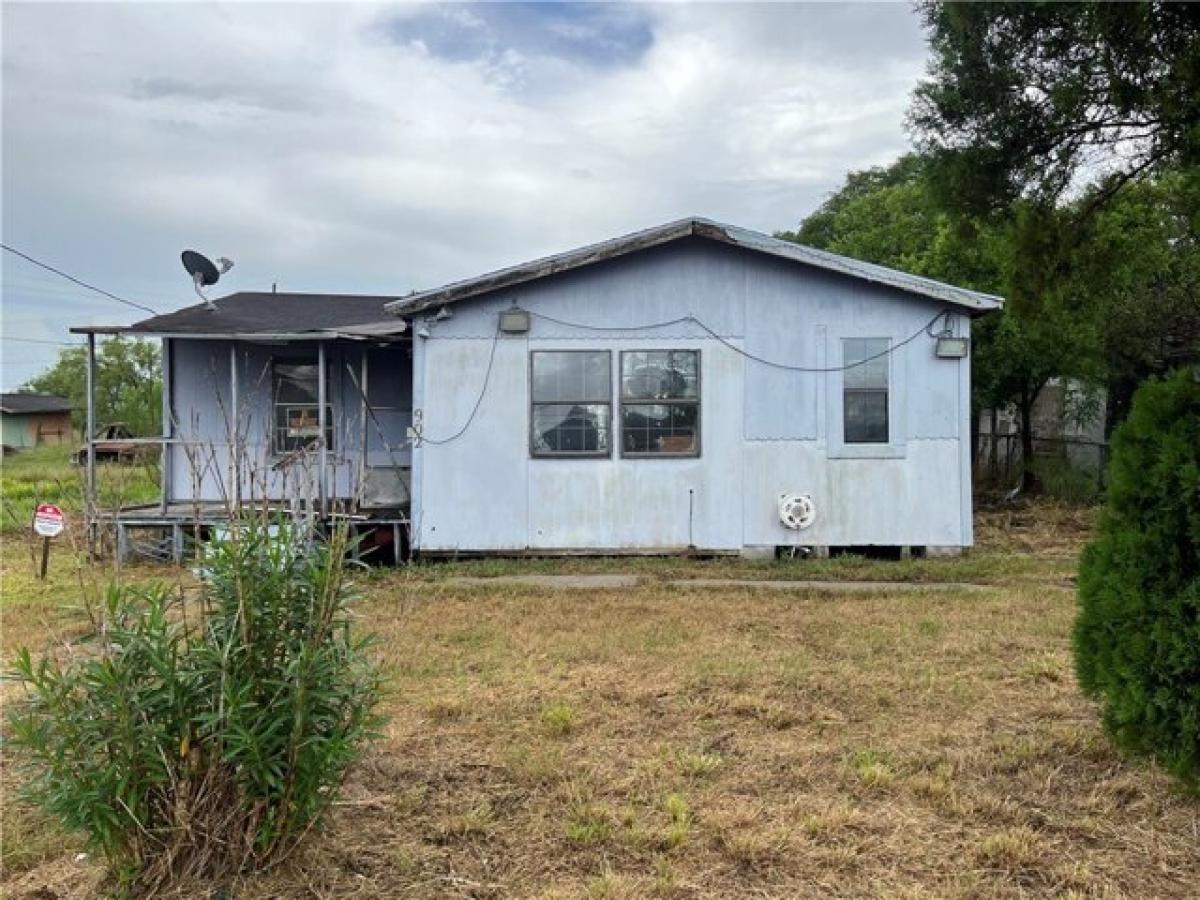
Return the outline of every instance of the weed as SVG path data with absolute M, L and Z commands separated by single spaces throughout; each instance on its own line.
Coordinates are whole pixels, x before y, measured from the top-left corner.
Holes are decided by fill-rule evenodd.
M 851 765 L 861 782 L 868 787 L 884 787 L 891 784 L 895 778 L 895 772 L 878 752 L 868 749 L 854 754 L 851 760 Z
M 686 842 L 691 832 L 692 822 L 692 814 L 689 806 L 684 797 L 678 794 L 672 793 L 665 798 L 663 806 L 669 818 L 669 822 L 664 839 L 666 849 L 673 849 L 680 846 Z
M 936 620 L 924 619 L 917 622 L 917 631 L 922 636 L 932 638 L 940 637 L 945 629 L 944 623 Z
M 581 846 L 592 846 L 606 841 L 610 836 L 612 825 L 611 818 L 607 810 L 598 804 L 580 801 L 574 804 L 570 810 L 566 831 L 567 838 L 574 844 Z
M 493 809 L 490 803 L 484 801 L 473 806 L 463 812 L 451 815 L 441 820 L 436 827 L 436 835 L 442 843 L 458 840 L 487 837 L 492 830 L 495 818 Z
M 435 722 L 447 722 L 459 720 L 465 716 L 467 711 L 467 704 L 461 698 L 444 698 L 431 701 L 427 707 L 429 717 Z
M 562 752 L 558 746 L 548 745 L 543 742 L 535 745 L 523 744 L 513 746 L 504 753 L 504 763 L 517 779 L 535 784 L 545 784 L 563 776 L 565 768 Z
M 1035 683 L 1044 682 L 1058 683 L 1062 680 L 1064 672 L 1064 666 L 1058 657 L 1052 654 L 1041 654 L 1028 662 L 1021 668 L 1021 673 L 1024 678 Z
M 1038 848 L 1038 838 L 1035 832 L 1026 827 L 1016 827 L 993 833 L 984 838 L 978 848 L 978 855 L 982 862 L 997 866 L 1011 868 L 1023 866 L 1028 863 L 1036 856 Z
M 542 725 L 546 732 L 552 735 L 561 737 L 567 735 L 573 731 L 577 723 L 577 714 L 573 707 L 564 702 L 553 702 L 542 707 L 539 718 Z
M 675 760 L 680 772 L 690 778 L 697 779 L 707 778 L 716 772 L 723 764 L 723 757 L 717 753 L 695 752 L 681 752 L 676 754 Z

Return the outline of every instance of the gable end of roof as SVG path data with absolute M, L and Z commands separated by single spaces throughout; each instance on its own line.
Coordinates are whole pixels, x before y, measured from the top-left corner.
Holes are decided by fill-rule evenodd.
M 385 304 L 387 311 L 397 316 L 411 316 L 427 310 L 620 257 L 689 237 L 698 237 L 897 289 L 901 291 L 954 305 L 974 315 L 1002 307 L 1004 298 L 975 291 L 786 241 L 764 234 L 694 216 L 616 238 L 523 263 L 414 294 Z

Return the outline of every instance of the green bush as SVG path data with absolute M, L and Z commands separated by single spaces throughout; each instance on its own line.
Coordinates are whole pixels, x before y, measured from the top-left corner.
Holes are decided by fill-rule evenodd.
M 1191 372 L 1182 372 L 1166 381 L 1146 384 L 1137 392 L 1129 417 L 1113 436 L 1107 503 L 1096 540 L 1083 554 L 1079 583 L 1079 610 L 1074 632 L 1075 667 L 1084 692 L 1102 702 L 1105 727 L 1121 749 L 1154 758 L 1192 787 L 1200 787 L 1200 383 Z
M 344 576 L 345 532 L 337 531 L 327 542 L 311 540 L 298 524 L 253 520 L 240 522 L 206 548 L 199 600 L 163 586 L 146 588 L 110 587 L 95 620 L 94 645 L 67 656 L 49 655 L 35 661 L 27 649 L 19 652 L 15 673 L 27 691 L 11 714 L 12 740 L 25 771 L 27 796 L 70 828 L 82 832 L 91 848 L 105 857 L 123 892 L 149 892 L 173 879 L 223 877 L 276 860 L 320 822 L 350 766 L 377 725 L 378 672 L 367 658 L 365 640 L 352 634 L 350 605 L 355 597 Z

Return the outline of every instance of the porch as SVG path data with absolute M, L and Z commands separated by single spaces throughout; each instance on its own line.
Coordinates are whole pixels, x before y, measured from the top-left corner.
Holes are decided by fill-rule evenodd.
M 135 557 L 179 561 L 188 558 L 190 546 L 247 508 L 311 520 L 320 529 L 342 520 L 367 538 L 378 556 L 401 562 L 406 555 L 410 501 L 412 394 L 412 343 L 403 319 L 385 319 L 304 329 L 303 314 L 327 315 L 329 306 L 341 307 L 340 318 L 382 317 L 383 298 L 321 298 L 325 303 L 310 303 L 312 295 L 234 295 L 217 302 L 217 308 L 194 307 L 127 327 L 74 329 L 87 337 L 87 437 L 84 448 L 85 516 L 90 545 L 96 553 L 107 547 L 122 561 Z M 94 376 L 97 334 L 155 337 L 162 341 L 162 434 L 132 439 L 133 444 L 158 451 L 160 488 L 158 502 L 105 508 L 99 504 Z M 294 324 L 290 329 L 263 330 L 263 316 Z

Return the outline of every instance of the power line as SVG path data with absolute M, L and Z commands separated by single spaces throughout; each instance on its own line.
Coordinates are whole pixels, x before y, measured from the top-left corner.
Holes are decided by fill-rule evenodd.
M 0 340 L 39 344 L 47 344 L 63 346 L 84 346 L 83 342 L 70 342 L 45 339 L 28 338 L 15 336 L 4 335 L 0 335 Z
M 79 279 L 65 272 L 39 260 L 9 245 L 0 243 L 0 248 L 16 255 L 37 266 L 60 276 L 80 286 L 127 306 L 147 312 L 153 315 L 159 315 L 158 311 L 147 306 L 125 299 Z

